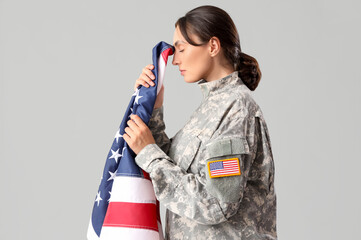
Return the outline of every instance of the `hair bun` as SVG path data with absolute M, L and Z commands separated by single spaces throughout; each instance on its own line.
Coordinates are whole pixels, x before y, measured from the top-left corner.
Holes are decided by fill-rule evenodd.
M 238 67 L 239 75 L 242 80 L 248 88 L 252 91 L 254 91 L 257 87 L 260 81 L 262 75 L 258 64 L 257 60 L 251 56 L 242 52 L 241 52 L 239 60 L 239 65 Z

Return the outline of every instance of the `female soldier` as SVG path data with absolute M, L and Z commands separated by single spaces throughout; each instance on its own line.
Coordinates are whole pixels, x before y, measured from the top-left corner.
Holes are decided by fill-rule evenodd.
M 150 174 L 157 199 L 162 202 L 167 209 L 166 216 L 166 239 L 218 239 L 277 239 L 276 226 L 276 196 L 274 186 L 274 166 L 270 140 L 266 124 L 261 110 L 249 92 L 255 90 L 261 78 L 261 73 L 256 60 L 241 51 L 238 33 L 230 16 L 222 9 L 208 5 L 195 8 L 176 21 L 173 41 L 175 48 L 172 64 L 177 65 L 187 83 L 197 82 L 203 94 L 203 99 L 200 105 L 191 116 L 189 121 L 170 140 L 166 134 L 163 119 L 163 102 L 164 86 L 157 97 L 149 127 L 136 115 L 132 115 L 124 134 L 123 138 L 137 155 L 135 161 L 142 169 Z M 143 70 L 135 85 L 135 89 L 140 85 L 147 87 L 154 86 L 152 71 L 153 65 L 148 65 Z

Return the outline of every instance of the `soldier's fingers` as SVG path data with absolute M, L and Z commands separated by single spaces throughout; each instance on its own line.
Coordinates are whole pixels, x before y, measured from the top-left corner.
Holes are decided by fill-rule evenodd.
M 149 85 L 154 86 L 155 84 L 155 83 L 151 81 L 148 77 L 143 76 L 143 77 L 139 79 L 140 83 L 144 86 L 149 87 Z
M 152 64 L 148 64 L 146 67 L 149 69 L 153 69 L 154 67 L 154 65 Z
M 147 75 L 147 73 L 143 71 L 139 77 L 138 80 L 142 80 L 146 82 L 150 85 L 154 86 L 155 85 L 151 78 L 148 76 L 149 72 Z M 148 71 L 150 71 L 149 69 Z
M 155 86 L 155 83 L 151 80 L 155 80 L 155 76 L 152 72 L 151 69 L 155 68 L 153 64 L 149 64 L 142 69 L 142 73 L 141 73 L 136 81 L 136 82 L 134 86 L 134 90 L 136 91 L 138 87 L 138 86 L 143 85 L 141 86 L 149 87 L 149 85 L 154 86 Z
M 128 146 L 131 140 L 130 136 L 126 133 L 123 133 L 123 138 L 128 144 Z
M 135 84 L 134 86 L 134 90 L 136 90 L 140 84 L 141 85 L 147 87 L 147 88 L 151 86 L 149 84 L 153 84 L 152 87 L 153 85 L 154 87 L 154 83 L 149 80 L 149 82 L 140 77 L 140 78 L 137 79 Z
M 130 118 L 132 119 L 130 120 L 134 120 L 135 124 L 136 124 L 140 127 L 147 127 L 147 126 L 139 116 L 135 114 L 131 114 Z
M 138 86 L 141 85 L 146 87 L 150 87 L 149 82 L 145 81 L 147 80 L 141 79 L 139 79 L 137 80 Z
M 130 136 L 131 139 L 134 134 L 133 130 L 131 128 L 127 127 L 123 130 Z
M 142 73 L 146 75 L 144 76 L 147 76 L 150 80 L 154 80 L 155 78 L 155 76 L 151 70 L 150 69 L 152 68 L 149 68 L 145 67 L 144 69 L 143 67 L 143 71 Z
M 135 122 L 135 121 L 131 119 L 132 120 L 128 120 L 127 123 L 130 128 L 135 132 L 136 132 L 139 127 Z

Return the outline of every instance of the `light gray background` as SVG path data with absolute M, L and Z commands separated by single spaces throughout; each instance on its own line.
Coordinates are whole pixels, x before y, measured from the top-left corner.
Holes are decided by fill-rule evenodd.
M 361 24 L 360 1 L 263 1 L 147 1 L 132 1 L 125 4 L 120 1 L 68 0 L 59 1 L 33 0 L 0 0 L 0 9 L 0 229 L 1 239 L 85 239 L 87 228 L 105 159 L 129 101 L 135 81 L 145 65 L 152 63 L 151 50 L 161 40 L 172 44 L 175 21 L 194 7 L 206 4 L 218 5 L 231 15 L 239 31 L 242 50 L 258 59 L 263 75 L 262 80 L 253 95 L 263 110 L 270 133 L 276 169 L 276 186 L 278 210 L 277 221 L 279 239 L 361 239 L 360 225 L 360 160 L 361 87 L 360 60 Z M 168 136 L 173 136 L 184 124 L 199 104 L 202 96 L 198 85 L 185 83 L 177 68 L 169 64 L 166 71 L 165 88 L 165 119 Z

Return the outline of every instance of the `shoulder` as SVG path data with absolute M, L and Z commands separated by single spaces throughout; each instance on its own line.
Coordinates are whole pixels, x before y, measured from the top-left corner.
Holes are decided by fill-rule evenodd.
M 229 98 L 231 101 L 232 108 L 230 110 L 229 114 L 234 114 L 233 118 L 253 118 L 257 116 L 262 116 L 262 112 L 260 107 L 251 94 L 251 91 L 245 86 L 240 86 L 233 90 L 232 92 L 228 93 L 229 94 Z

